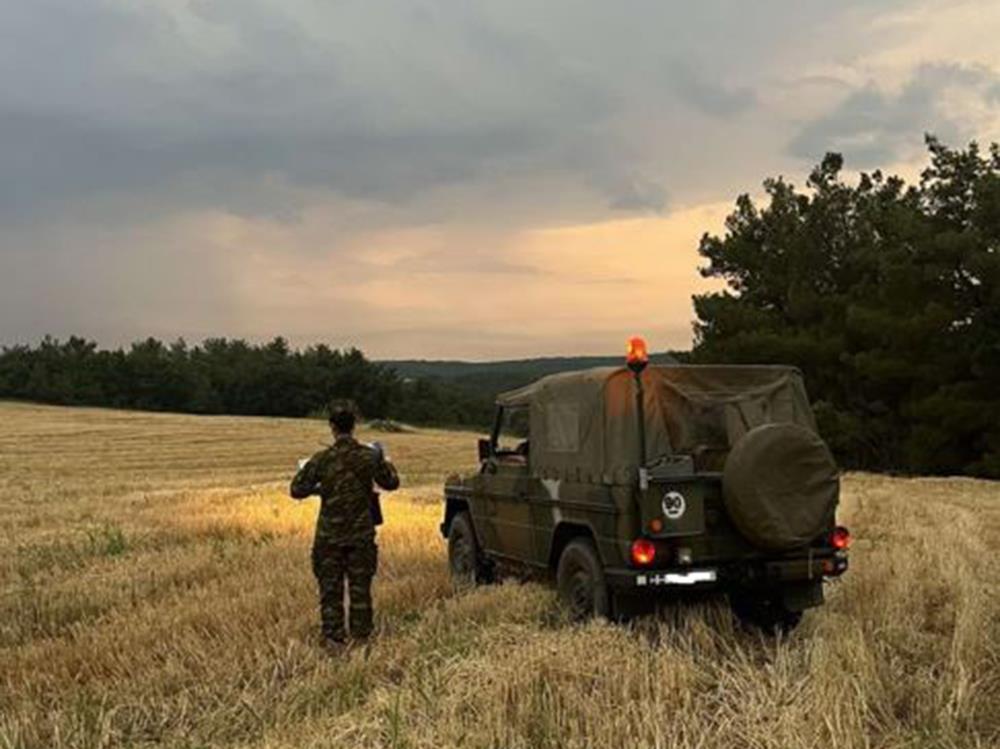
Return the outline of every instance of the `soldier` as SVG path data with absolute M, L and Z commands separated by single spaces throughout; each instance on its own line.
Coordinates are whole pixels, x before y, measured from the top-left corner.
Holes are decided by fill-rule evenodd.
M 354 439 L 355 414 L 350 408 L 336 407 L 328 418 L 335 440 L 331 446 L 317 453 L 302 466 L 292 481 L 290 491 L 293 499 L 303 499 L 317 493 L 322 498 L 312 553 L 313 570 L 318 582 L 323 636 L 329 645 L 344 644 L 347 635 L 343 601 L 344 579 L 348 582 L 351 638 L 363 640 L 371 634 L 372 625 L 371 583 L 377 567 L 377 551 L 373 513 L 377 500 L 373 484 L 390 491 L 398 488 L 400 482 L 395 468 L 384 455 L 380 445 L 367 446 Z

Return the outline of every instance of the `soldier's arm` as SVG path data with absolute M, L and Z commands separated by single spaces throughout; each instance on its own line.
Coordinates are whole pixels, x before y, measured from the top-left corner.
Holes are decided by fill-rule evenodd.
M 319 476 L 318 472 L 319 460 L 322 453 L 317 453 L 298 471 L 292 480 L 290 487 L 290 494 L 293 499 L 304 499 L 319 492 Z
M 377 454 L 375 461 L 374 481 L 382 490 L 391 491 L 397 489 L 401 483 L 396 469 L 392 463 L 381 454 Z

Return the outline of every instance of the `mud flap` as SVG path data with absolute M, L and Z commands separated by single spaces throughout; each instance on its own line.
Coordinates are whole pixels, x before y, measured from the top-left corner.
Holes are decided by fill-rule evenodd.
M 789 611 L 800 611 L 823 604 L 824 600 L 822 581 L 805 581 L 805 582 L 789 584 L 783 587 L 781 595 L 782 604 Z

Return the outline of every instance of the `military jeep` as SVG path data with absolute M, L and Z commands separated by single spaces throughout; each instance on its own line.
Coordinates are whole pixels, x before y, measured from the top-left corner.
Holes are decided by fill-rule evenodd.
M 445 486 L 445 510 L 441 531 L 447 540 L 450 571 L 457 584 L 487 583 L 508 568 L 538 573 L 555 579 L 559 595 L 574 617 L 627 618 L 680 591 L 716 591 L 726 594 L 738 619 L 772 630 L 794 628 L 805 609 L 823 603 L 823 582 L 846 572 L 849 532 L 834 522 L 839 493 L 838 469 L 815 424 L 799 371 L 785 366 L 646 366 L 641 355 L 624 367 L 606 367 L 549 376 L 523 388 L 499 395 L 493 433 L 479 443 L 480 471 L 473 476 L 449 478 Z

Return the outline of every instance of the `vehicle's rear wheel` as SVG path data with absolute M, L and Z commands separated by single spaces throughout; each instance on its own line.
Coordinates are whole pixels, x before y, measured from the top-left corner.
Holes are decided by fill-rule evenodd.
M 479 583 L 488 581 L 488 572 L 484 563 L 468 512 L 462 511 L 451 520 L 448 537 L 448 554 L 449 568 L 453 583 L 457 589 L 466 589 Z
M 559 560 L 557 572 L 557 585 L 560 599 L 567 608 L 573 620 L 580 621 L 594 617 L 608 617 L 610 610 L 609 597 L 602 566 L 593 542 L 586 538 L 578 538 L 571 541 L 564 549 Z
M 761 630 L 768 634 L 787 634 L 796 628 L 802 618 L 804 612 L 788 609 L 778 595 L 741 591 L 730 594 L 730 602 L 733 613 L 742 624 Z

